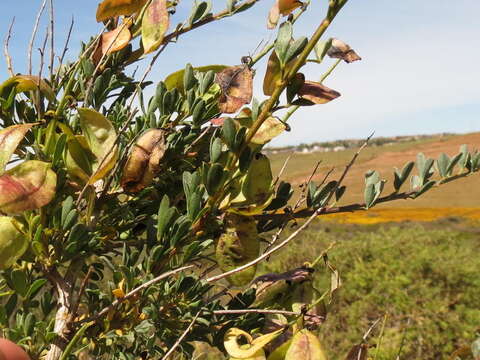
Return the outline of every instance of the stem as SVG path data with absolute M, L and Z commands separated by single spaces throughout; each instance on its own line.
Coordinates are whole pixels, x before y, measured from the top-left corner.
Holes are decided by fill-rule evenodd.
M 67 360 L 70 354 L 72 353 L 75 346 L 81 338 L 85 332 L 93 323 L 86 323 L 78 330 L 74 336 L 65 349 L 60 359 L 61 360 Z

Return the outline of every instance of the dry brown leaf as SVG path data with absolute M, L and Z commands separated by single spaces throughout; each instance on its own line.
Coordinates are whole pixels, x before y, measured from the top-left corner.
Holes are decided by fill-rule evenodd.
M 361 57 L 347 44 L 341 40 L 333 38 L 332 41 L 331 46 L 327 52 L 327 55 L 332 58 L 336 58 L 341 59 L 348 63 L 355 61 L 361 60 Z
M 253 72 L 247 65 L 240 65 L 238 66 L 229 67 L 216 74 L 215 80 L 221 89 L 221 95 L 219 101 L 219 108 L 222 113 L 234 113 L 239 110 L 242 106 L 251 102 L 253 93 Z
M 306 99 L 314 104 L 324 104 L 329 102 L 339 97 L 341 94 L 338 92 L 325 86 L 318 82 L 309 81 L 305 81 L 304 85 L 299 89 L 298 94 L 302 99 Z
M 129 192 L 138 192 L 150 185 L 158 171 L 160 166 L 160 162 L 163 157 L 165 150 L 165 134 L 164 130 L 158 129 L 150 129 L 140 137 L 134 146 L 124 168 L 121 181 L 122 188 Z

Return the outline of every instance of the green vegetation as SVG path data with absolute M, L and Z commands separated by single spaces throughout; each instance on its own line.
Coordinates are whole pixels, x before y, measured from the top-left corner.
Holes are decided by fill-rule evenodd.
M 311 259 L 313 254 L 319 254 L 334 240 L 338 244 L 329 253 L 329 258 L 339 271 L 343 281 L 343 285 L 331 307 L 326 321 L 318 330 L 331 359 L 342 359 L 353 343 L 358 343 L 374 321 L 386 315 L 384 337 L 379 338 L 383 320 L 377 325 L 370 343 L 380 344 L 376 360 L 396 358 L 403 337 L 402 359 L 445 359 L 456 349 L 473 341 L 480 326 L 480 280 L 478 273 L 480 257 L 471 255 L 480 252 L 479 228 L 468 224 L 452 227 L 453 222 L 420 225 L 408 223 L 394 225 L 372 226 L 338 225 L 317 221 L 280 256 L 273 258 L 262 267 L 265 272 L 284 271 Z M 329 274 L 316 277 L 316 288 L 322 292 L 329 286 Z M 376 350 L 372 349 L 368 355 L 375 356 Z

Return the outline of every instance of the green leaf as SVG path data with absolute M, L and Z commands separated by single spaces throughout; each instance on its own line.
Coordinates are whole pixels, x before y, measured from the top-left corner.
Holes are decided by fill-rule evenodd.
M 315 45 L 314 50 L 318 61 L 321 62 L 322 62 L 324 58 L 331 46 L 332 42 L 332 38 L 329 39 L 325 41 L 320 41 Z
M 396 169 L 394 175 L 394 187 L 397 192 L 405 182 L 410 175 L 415 163 L 412 161 L 404 165 L 404 166 L 401 171 L 402 172 L 398 172 Z
M 286 56 L 289 45 L 292 38 L 292 25 L 288 20 L 280 25 L 278 32 L 277 38 L 275 42 L 275 51 L 282 67 L 286 64 Z
M 202 121 L 205 116 L 205 111 L 206 105 L 204 100 L 200 99 L 193 109 L 192 117 L 192 121 L 195 126 L 199 126 L 201 125 L 203 121 Z
M 327 360 L 325 352 L 319 340 L 313 333 L 306 329 L 302 329 L 293 336 L 291 344 L 285 356 L 285 360 L 309 360 L 313 359 L 318 360 Z
M 4 213 L 11 214 L 19 213 L 24 211 L 37 209 L 49 203 L 55 195 L 57 176 L 50 168 L 51 164 L 35 160 L 28 160 L 9 170 L 0 177 L 0 211 Z
M 223 167 L 222 165 L 218 163 L 214 163 L 210 168 L 208 172 L 207 181 L 206 187 L 209 194 L 211 196 L 216 193 L 220 186 L 223 182 L 223 173 L 224 175 Z
M 23 139 L 28 131 L 35 124 L 21 124 L 19 125 L 13 125 L 1 130 L 0 131 L 0 175 L 3 175 L 6 166 L 19 144 Z
M 197 79 L 195 78 L 194 71 L 192 65 L 188 63 L 185 68 L 184 74 L 183 77 L 183 84 L 185 91 L 187 91 L 193 88 L 197 82 Z
M 291 61 L 299 55 L 303 50 L 307 44 L 308 43 L 308 39 L 306 37 L 302 37 L 292 42 L 289 46 L 285 56 L 285 62 L 287 63 Z
M 169 15 L 167 7 L 167 0 L 152 0 L 145 12 L 142 21 L 142 42 L 144 50 L 144 54 L 147 54 L 157 50 L 162 43 L 166 32 L 169 26 Z
M 14 287 L 14 290 L 24 298 L 28 291 L 28 281 L 26 276 L 23 270 L 20 270 L 16 269 L 12 271 L 11 276 L 12 283 Z
M 29 300 L 33 299 L 36 295 L 47 282 L 47 279 L 43 279 L 41 278 L 36 280 L 30 285 L 30 286 L 25 297 L 28 301 Z
M 448 176 L 451 176 L 453 172 L 454 167 L 458 164 L 464 154 L 460 153 L 456 155 L 450 160 L 446 172 Z
M 170 209 L 170 201 L 168 196 L 164 195 L 160 204 L 158 212 L 157 225 L 157 239 L 160 241 L 165 233 L 166 227 L 170 222 L 174 214 L 174 209 Z
M 445 153 L 441 153 L 436 163 L 439 173 L 442 178 L 444 178 L 448 176 L 448 172 L 447 169 L 449 165 L 450 161 L 450 159 Z
M 337 181 L 331 181 L 328 183 L 320 189 L 318 189 L 315 193 L 313 201 L 313 206 L 316 207 L 322 207 L 326 205 L 326 201 L 330 193 L 334 190 L 337 185 Z
M 218 161 L 221 155 L 222 151 L 222 142 L 220 138 L 218 137 L 213 137 L 211 138 L 210 149 L 210 163 L 214 163 Z
M 198 3 L 196 0 L 193 6 L 189 20 L 189 25 L 191 26 L 192 25 L 196 22 L 207 16 L 211 8 L 211 3 L 210 1 Z
M 236 126 L 232 118 L 226 118 L 224 121 L 222 128 L 222 133 L 223 139 L 228 147 L 232 150 L 234 149 L 236 132 Z
M 375 184 L 369 183 L 368 185 L 367 183 L 364 193 L 365 206 L 367 210 L 368 209 L 373 205 L 375 197 Z

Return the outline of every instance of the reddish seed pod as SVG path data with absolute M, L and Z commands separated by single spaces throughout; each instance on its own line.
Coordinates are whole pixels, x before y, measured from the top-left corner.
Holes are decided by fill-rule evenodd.
M 11 341 L 6 339 L 0 338 L 0 360 L 31 360 L 27 353 L 19 346 Z

